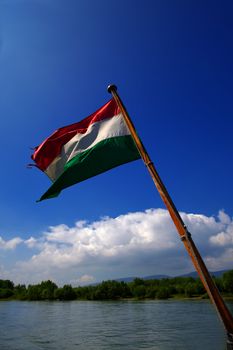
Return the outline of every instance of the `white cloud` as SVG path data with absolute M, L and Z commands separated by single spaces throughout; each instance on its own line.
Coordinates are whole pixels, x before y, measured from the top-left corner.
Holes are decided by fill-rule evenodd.
M 76 285 L 84 285 L 89 284 L 94 282 L 95 280 L 94 276 L 93 276 L 86 274 L 80 277 L 75 280 L 71 280 L 71 284 Z
M 11 271 L 13 278 L 20 277 L 22 282 L 34 282 L 49 278 L 60 283 L 69 283 L 75 281 L 81 284 L 103 279 L 121 277 L 132 275 L 145 275 L 165 273 L 174 275 L 192 271 L 193 267 L 167 211 L 163 209 L 150 209 L 143 212 L 130 213 L 113 218 L 106 217 L 94 222 L 78 221 L 72 228 L 64 224 L 51 227 L 38 238 L 32 237 L 24 241 L 26 247 L 33 250 L 34 255 L 27 260 L 18 261 Z M 233 221 L 226 213 L 220 211 L 217 218 L 212 216 L 208 217 L 202 214 L 181 214 L 210 270 L 232 268 L 233 238 Z M 2 245 L 15 248 L 23 239 L 16 238 L 6 242 L 2 240 Z M 74 276 L 81 275 L 79 279 Z
M 0 249 L 7 250 L 13 250 L 22 242 L 24 241 L 21 238 L 17 237 L 14 238 L 10 240 L 6 241 L 0 236 Z
M 222 221 L 222 223 L 227 225 L 231 224 L 231 218 L 222 210 L 220 210 L 218 216 L 218 217 L 221 223 Z
M 24 241 L 24 242 L 27 246 L 29 248 L 33 248 L 38 247 L 38 242 L 34 237 L 30 237 L 29 239 Z
M 230 218 L 224 211 L 220 211 L 218 216 L 220 221 L 222 224 L 222 230 L 210 238 L 210 241 L 213 245 L 223 247 L 228 247 L 232 246 L 233 248 L 233 222 Z M 233 257 L 232 255 L 232 259 L 233 261 Z
M 233 243 L 233 236 L 231 232 L 221 232 L 216 235 L 211 237 L 210 240 L 210 242 L 216 245 L 223 246 L 225 246 Z

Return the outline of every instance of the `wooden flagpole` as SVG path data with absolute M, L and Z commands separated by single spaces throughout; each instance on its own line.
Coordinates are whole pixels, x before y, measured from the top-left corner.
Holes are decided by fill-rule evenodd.
M 228 340 L 228 349 L 233 349 L 233 318 L 211 277 L 203 260 L 198 250 L 193 241 L 190 233 L 184 223 L 169 194 L 147 152 L 138 135 L 131 119 L 126 109 L 117 92 L 117 87 L 114 85 L 108 85 L 108 92 L 111 93 L 122 113 L 143 161 L 147 168 L 162 199 L 165 204 L 176 227 L 182 241 L 187 251 L 210 298 L 215 306 L 227 332 Z

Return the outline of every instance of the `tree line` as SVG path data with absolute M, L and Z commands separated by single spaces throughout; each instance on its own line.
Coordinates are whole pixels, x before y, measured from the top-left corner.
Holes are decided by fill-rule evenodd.
M 94 285 L 74 287 L 70 285 L 65 285 L 59 288 L 52 280 L 43 281 L 39 284 L 31 285 L 26 286 L 22 284 L 15 285 L 11 280 L 0 280 L 0 299 L 29 300 L 101 300 L 134 299 L 157 299 L 180 298 L 192 298 L 196 297 L 205 298 L 207 297 L 205 290 L 199 278 L 187 277 L 175 277 L 173 278 L 156 279 L 146 280 L 137 277 L 131 282 L 127 282 L 112 280 L 104 281 L 100 284 Z M 212 276 L 220 292 L 224 295 L 233 296 L 233 270 L 225 272 L 220 278 Z

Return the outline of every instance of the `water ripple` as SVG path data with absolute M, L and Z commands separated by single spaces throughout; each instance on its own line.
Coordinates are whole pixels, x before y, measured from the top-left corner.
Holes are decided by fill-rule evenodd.
M 196 301 L 179 302 L 173 301 L 147 301 L 139 302 L 129 301 L 107 302 L 82 301 L 68 302 L 0 302 L 0 350 L 53 350 L 58 349 L 77 350 L 113 350 L 133 350 L 137 349 L 158 350 L 196 350 L 203 349 L 220 350 L 225 348 L 225 336 L 223 328 L 215 313 L 213 306 L 207 301 L 196 302 Z M 233 304 L 229 305 L 233 311 Z

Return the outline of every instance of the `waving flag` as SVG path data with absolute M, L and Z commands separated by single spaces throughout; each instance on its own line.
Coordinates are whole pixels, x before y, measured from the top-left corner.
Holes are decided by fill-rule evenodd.
M 77 123 L 63 127 L 57 130 L 37 147 L 32 156 L 36 166 L 48 175 L 53 182 L 51 186 L 40 199 L 41 200 L 56 197 L 63 189 L 120 165 L 140 158 L 139 153 L 131 136 L 122 114 L 114 99 L 111 100 L 88 117 Z

